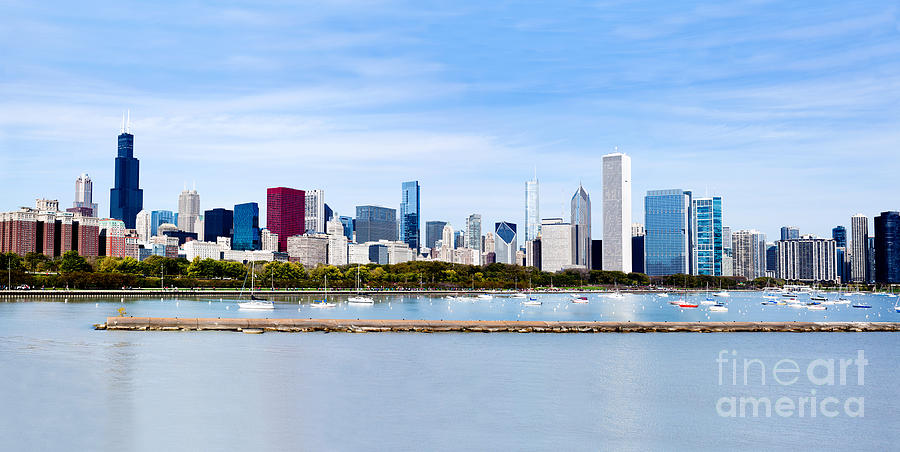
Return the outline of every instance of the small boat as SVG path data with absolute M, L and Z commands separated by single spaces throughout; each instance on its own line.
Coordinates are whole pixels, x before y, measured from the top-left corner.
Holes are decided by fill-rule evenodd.
M 274 303 L 271 301 L 255 297 L 253 291 L 255 284 L 255 275 L 253 268 L 254 263 L 251 262 L 250 272 L 251 276 L 250 301 L 238 302 L 238 308 L 241 310 L 274 310 L 275 308 Z M 246 282 L 246 275 L 245 280 Z
M 805 307 L 809 310 L 825 310 L 828 308 L 827 307 L 820 304 L 816 304 L 812 305 L 808 305 Z
M 324 280 L 324 300 L 313 300 L 310 305 L 311 307 L 320 308 L 333 308 L 337 304 L 328 302 L 327 295 L 327 275 L 325 275 Z
M 778 299 L 778 295 L 770 293 L 764 293 L 762 298 L 765 299 L 772 300 L 776 300 Z
M 360 294 L 360 270 L 361 266 L 358 263 L 357 274 L 357 293 L 355 296 L 348 298 L 348 303 L 353 304 L 374 304 L 374 299 Z M 326 289 L 327 292 L 327 286 Z
M 487 294 L 478 294 L 476 298 L 480 300 L 492 300 L 492 296 Z
M 726 291 L 720 291 L 713 294 L 714 297 L 730 297 L 730 293 Z
M 828 298 L 824 296 L 820 295 L 811 295 L 810 298 L 810 300 L 815 301 L 828 301 Z
M 852 306 L 853 308 L 857 308 L 868 309 L 872 307 L 872 306 L 867 304 L 861 303 L 857 303 L 859 304 L 853 304 Z
M 625 297 L 624 295 L 617 291 L 616 292 L 610 293 L 605 295 L 606 298 L 616 299 L 620 299 Z
M 511 298 L 518 299 L 523 299 L 528 297 L 523 293 L 516 293 L 512 295 Z
M 585 296 L 576 296 L 574 293 L 571 301 L 574 303 L 584 304 L 589 302 L 587 297 Z
M 761 302 L 762 305 L 774 305 L 778 304 L 776 301 L 772 300 L 766 300 Z
M 542 302 L 541 301 L 533 300 L 530 300 L 522 302 L 522 305 L 527 306 L 538 306 L 542 304 Z
M 712 312 L 728 312 L 728 307 L 722 304 L 716 304 L 709 307 L 709 311 Z
M 696 308 L 700 306 L 697 304 L 692 304 L 688 302 L 685 302 L 677 305 L 682 308 Z
M 656 295 L 659 297 L 664 298 L 668 298 L 669 296 L 669 294 L 667 293 L 661 293 Z

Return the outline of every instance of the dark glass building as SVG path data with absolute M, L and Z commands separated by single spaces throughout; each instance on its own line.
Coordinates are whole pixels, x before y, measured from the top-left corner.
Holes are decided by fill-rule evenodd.
M 233 213 L 233 225 L 232 232 L 233 236 L 232 245 L 232 249 L 237 250 L 257 250 L 261 249 L 261 244 L 259 222 L 259 209 L 258 204 L 254 202 L 235 205 Z
M 894 211 L 883 212 L 874 219 L 875 234 L 874 239 L 874 264 L 875 282 L 882 284 L 900 283 L 900 213 Z
M 417 181 L 402 182 L 402 196 L 400 210 L 400 241 L 406 242 L 408 246 L 414 250 L 418 250 L 421 246 L 420 233 L 420 187 Z
M 432 249 L 435 247 L 436 242 L 442 238 L 443 229 L 447 224 L 447 222 L 441 221 L 426 221 L 425 245 L 427 248 Z M 481 248 L 483 250 L 483 243 Z
M 232 238 L 233 224 L 233 211 L 222 208 L 211 209 L 204 212 L 204 241 L 209 242 L 216 242 L 219 237 L 223 237 Z
M 778 270 L 778 263 L 777 259 L 778 257 L 777 246 L 766 244 L 766 271 L 777 272 Z
M 591 270 L 602 270 L 602 240 L 598 239 L 599 240 L 592 240 L 591 250 L 592 256 L 591 266 Z M 641 267 L 643 270 L 643 249 L 642 247 L 640 256 L 641 258 Z M 634 251 L 633 254 L 634 257 Z
M 838 248 L 846 248 L 847 244 L 847 234 L 845 226 L 837 226 L 832 229 L 832 237 L 835 241 Z
M 369 258 L 370 262 L 375 263 L 381 265 L 385 265 L 389 264 L 389 255 L 387 246 L 379 244 L 369 246 Z
M 324 206 L 325 217 L 325 221 L 326 223 L 332 220 L 334 216 L 334 212 L 333 211 L 327 203 Z
M 353 241 L 353 235 L 354 227 L 353 218 L 348 216 L 340 216 L 339 219 L 343 226 L 343 232 L 344 236 L 349 240 L 347 241 Z
M 632 236 L 632 272 L 639 273 L 645 273 L 644 264 L 644 244 L 645 236 Z M 603 242 L 598 240 L 597 242 Z
M 143 193 L 139 186 L 139 161 L 133 155 L 133 147 L 134 135 L 124 130 L 118 137 L 118 151 L 115 163 L 114 188 L 111 189 L 110 198 L 110 217 L 124 221 L 126 229 L 134 229 L 136 225 L 136 214 L 143 209 Z
M 178 239 L 179 246 L 184 245 L 188 241 L 196 241 L 198 238 L 198 234 L 194 232 L 189 232 L 178 230 L 172 231 L 164 231 L 163 235 L 170 237 L 174 237 Z
M 382 240 L 397 241 L 398 237 L 398 226 L 396 216 L 396 209 L 368 205 L 366 206 L 356 206 L 356 213 L 355 225 L 356 235 L 356 242 L 359 243 Z
M 791 226 L 785 226 L 781 228 L 780 235 L 782 241 L 788 240 L 799 239 L 800 237 L 799 229 L 795 227 Z

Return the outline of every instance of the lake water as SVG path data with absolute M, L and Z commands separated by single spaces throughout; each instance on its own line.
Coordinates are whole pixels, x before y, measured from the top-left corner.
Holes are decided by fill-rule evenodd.
M 544 295 L 542 306 L 523 307 L 520 300 L 464 301 L 379 295 L 374 306 L 339 305 L 332 309 L 310 309 L 306 296 L 280 301 L 273 313 L 238 312 L 233 303 L 208 299 L 89 299 L 48 301 L 0 299 L 0 450 L 342 450 L 375 449 L 420 450 L 584 450 L 613 449 L 636 450 L 808 449 L 816 447 L 890 450 L 900 444 L 897 416 L 900 394 L 896 373 L 900 366 L 900 335 L 889 333 L 565 334 L 356 334 L 321 333 L 248 335 L 228 332 L 133 332 L 95 331 L 91 327 L 123 306 L 134 316 L 397 318 L 583 320 L 747 320 L 827 320 L 900 320 L 887 297 L 854 296 L 871 304 L 871 310 L 831 305 L 826 312 L 760 304 L 760 294 L 731 294 L 728 314 L 677 308 L 656 296 L 632 295 L 614 301 L 593 296 L 587 305 L 571 304 L 565 295 Z M 806 412 L 760 412 L 729 410 L 731 396 L 806 404 Z M 772 371 L 782 359 L 801 368 L 792 384 L 779 384 Z M 835 384 L 823 383 L 827 367 L 808 368 L 817 359 L 835 360 Z M 857 360 L 861 349 L 865 362 L 847 362 L 841 385 L 840 359 Z M 758 359 L 748 367 L 748 385 L 743 385 L 743 359 Z M 815 418 L 808 407 L 815 397 Z

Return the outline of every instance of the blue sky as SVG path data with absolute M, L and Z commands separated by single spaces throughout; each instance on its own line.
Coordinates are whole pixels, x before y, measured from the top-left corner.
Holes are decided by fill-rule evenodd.
M 643 219 L 643 194 L 650 189 L 683 188 L 724 197 L 725 223 L 735 229 L 758 228 L 774 237 L 782 224 L 798 225 L 803 233 L 825 235 L 858 211 L 870 215 L 900 207 L 896 185 L 900 146 L 900 8 L 896 1 L 734 2 L 599 1 L 591 2 L 403 2 L 385 1 L 285 2 L 41 2 L 0 0 L 0 210 L 32 204 L 35 197 L 50 197 L 70 206 L 76 177 L 85 170 L 94 178 L 95 199 L 106 213 L 121 113 L 130 108 L 147 209 L 175 209 L 182 186 L 196 183 L 203 210 L 256 200 L 264 206 L 266 186 L 325 189 L 326 201 L 340 214 L 353 214 L 355 204 L 399 206 L 401 181 L 417 179 L 421 182 L 423 220 L 441 219 L 461 228 L 468 213 L 482 213 L 485 223 L 524 220 L 524 183 L 538 167 L 542 217 L 568 215 L 568 201 L 581 181 L 592 196 L 594 225 L 601 224 L 601 156 L 617 147 L 633 157 L 634 218 Z

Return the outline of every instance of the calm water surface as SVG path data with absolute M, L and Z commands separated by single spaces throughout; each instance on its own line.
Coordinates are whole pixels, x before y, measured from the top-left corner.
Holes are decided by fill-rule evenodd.
M 439 450 L 477 449 L 576 450 L 618 449 L 633 450 L 809 449 L 815 447 L 891 450 L 900 444 L 897 422 L 900 390 L 895 373 L 900 366 L 900 335 L 886 333 L 546 335 L 490 334 L 276 334 L 124 332 L 95 331 L 90 328 L 124 305 L 129 315 L 165 316 L 500 319 L 643 320 L 705 320 L 707 316 L 729 320 L 826 320 L 900 320 L 887 297 L 865 297 L 872 310 L 840 306 L 821 311 L 759 305 L 759 294 L 732 295 L 727 315 L 675 308 L 654 296 L 632 296 L 617 301 L 593 297 L 588 305 L 573 305 L 562 295 L 545 296 L 542 307 L 525 307 L 511 299 L 471 302 L 379 296 L 375 306 L 354 307 L 342 303 L 334 309 L 311 309 L 305 296 L 284 301 L 271 313 L 242 313 L 226 300 L 94 299 L 41 301 L 0 299 L 0 450 L 356 450 L 360 449 Z M 839 400 L 837 417 L 764 416 L 722 417 L 716 407 L 721 397 L 798 398 L 812 396 Z M 845 385 L 815 385 L 806 375 L 807 365 L 816 359 L 856 358 L 860 349 L 868 361 L 861 386 L 854 366 L 849 366 Z M 765 385 L 758 366 L 751 366 L 746 387 L 738 367 L 738 385 L 731 385 L 731 362 L 716 363 L 721 350 L 738 359 L 758 359 L 768 368 Z M 803 370 L 796 384 L 781 386 L 773 381 L 771 369 L 779 359 L 793 359 Z M 863 398 L 863 417 L 850 417 L 842 406 L 850 398 Z

